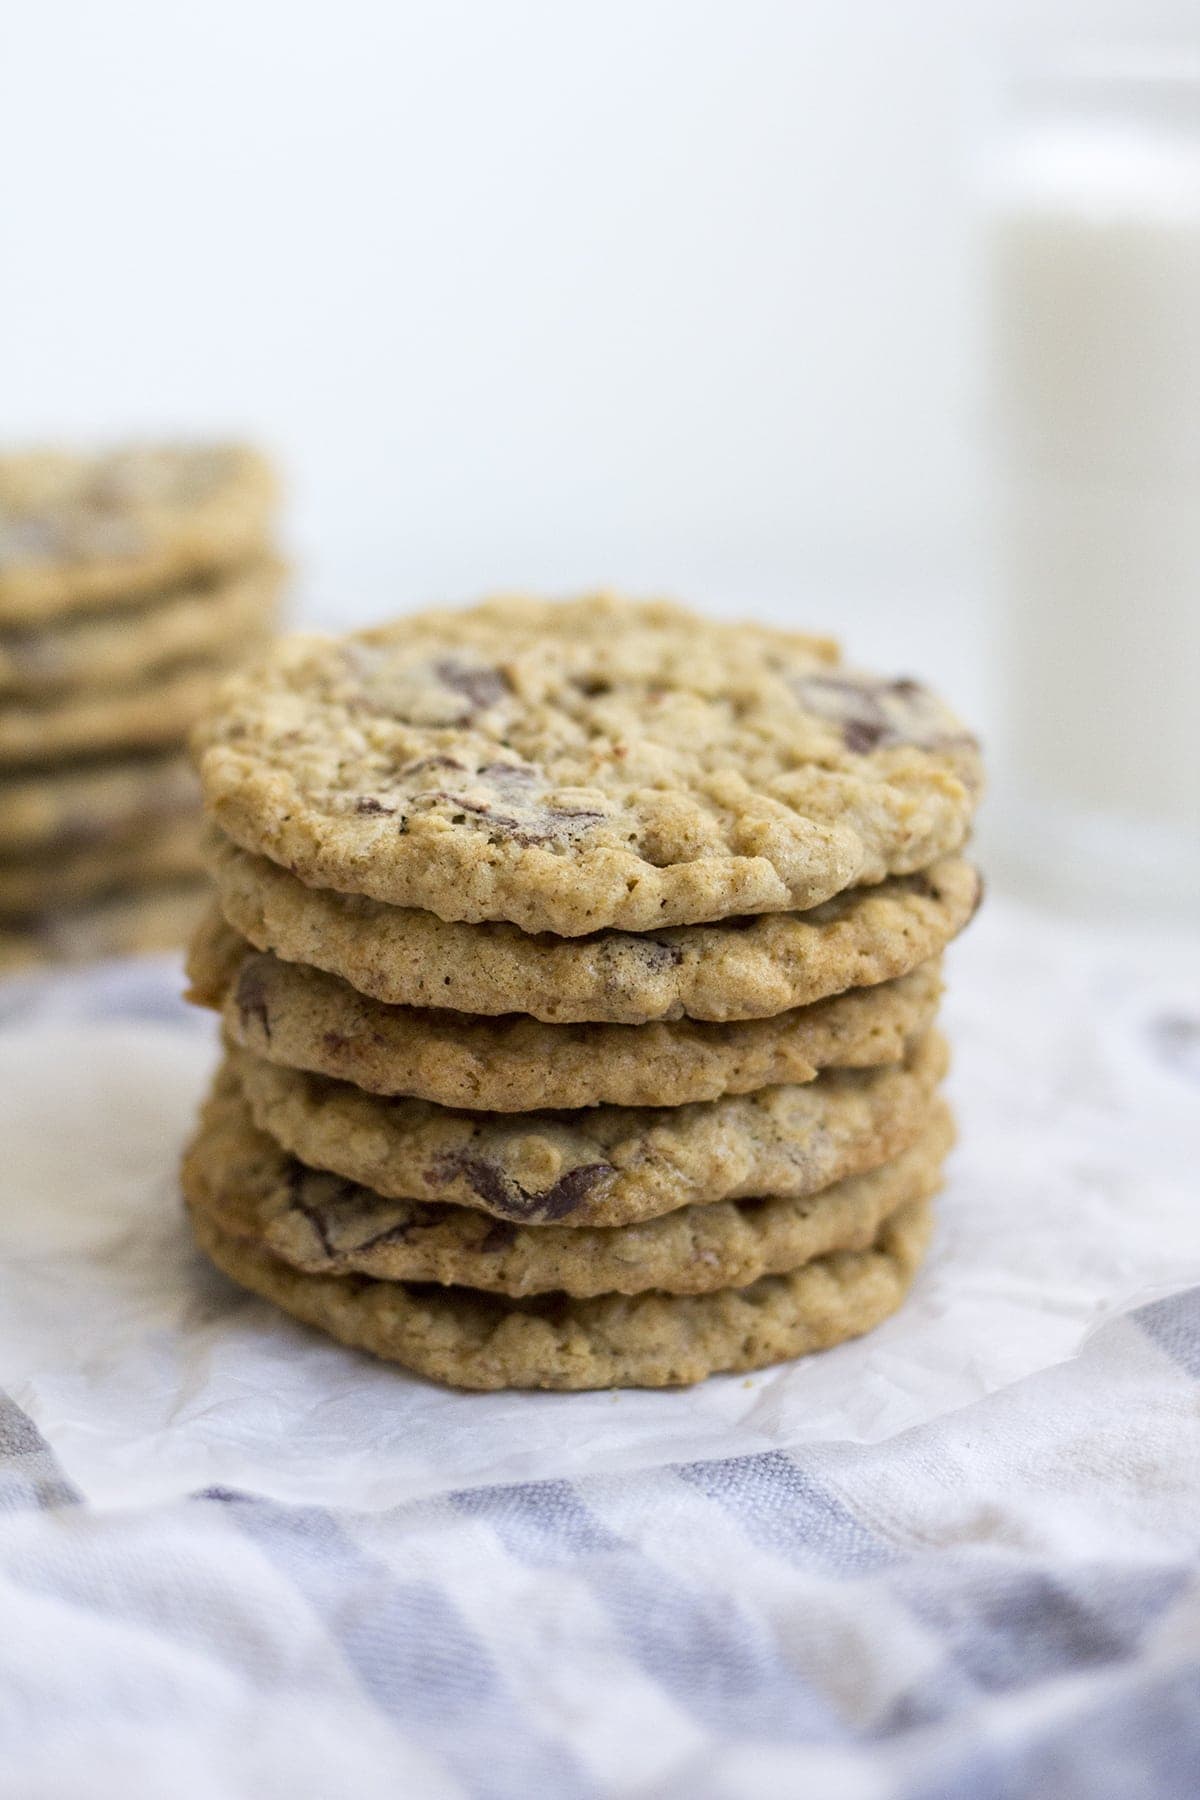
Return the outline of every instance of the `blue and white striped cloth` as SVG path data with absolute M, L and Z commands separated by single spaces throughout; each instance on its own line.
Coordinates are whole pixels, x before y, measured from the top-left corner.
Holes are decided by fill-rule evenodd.
M 951 988 L 964 1136 L 931 1262 L 905 1312 L 872 1338 L 776 1377 L 663 1396 L 449 1397 L 323 1344 L 189 1263 L 177 1212 L 173 1165 L 210 1054 L 201 1022 L 184 1018 L 170 972 L 148 965 L 0 993 L 0 1705 L 0 1800 L 583 1800 L 792 1800 L 1197 1800 L 1200 1774 L 1200 952 L 1143 937 L 1118 943 L 995 905 L 956 954 Z
M 491 1800 L 582 1800 L 586 1796 L 818 1796 L 822 1800 L 1193 1799 L 1200 1790 L 1200 1290 L 1190 1290 L 1102 1327 L 1078 1357 L 893 1441 L 677 1465 L 645 1475 L 479 1488 L 376 1513 L 293 1506 L 221 1489 L 153 1507 L 95 1512 L 82 1503 L 27 1417 L 9 1403 L 0 1417 L 0 1793 L 22 1800 L 280 1800 L 462 1796 Z

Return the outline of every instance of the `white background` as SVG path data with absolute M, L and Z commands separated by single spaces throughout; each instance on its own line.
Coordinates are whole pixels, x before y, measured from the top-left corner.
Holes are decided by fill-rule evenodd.
M 288 468 L 302 610 L 339 623 L 504 585 L 567 589 L 603 581 L 841 630 L 862 659 L 929 673 L 975 713 L 986 709 L 987 642 L 976 554 L 982 416 L 968 171 L 980 137 L 979 94 L 1015 49 L 1186 32 L 1195 0 L 603 0 L 353 0 L 312 6 L 300 0 L 41 0 L 7 10 L 0 39 L 0 149 L 3 153 L 0 405 L 5 438 L 242 430 L 271 445 Z

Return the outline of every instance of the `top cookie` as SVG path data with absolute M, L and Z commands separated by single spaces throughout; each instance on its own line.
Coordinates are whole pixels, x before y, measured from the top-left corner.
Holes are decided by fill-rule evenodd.
M 274 482 L 265 460 L 245 446 L 131 448 L 88 456 L 48 451 L 0 456 L 0 625 L 28 624 L 81 609 L 130 602 L 185 576 L 250 560 L 266 541 L 274 503 Z
M 977 746 L 948 710 L 918 684 L 844 671 L 829 641 L 753 627 L 714 624 L 664 602 L 632 603 L 601 595 L 566 603 L 501 598 L 464 612 L 431 612 L 339 640 L 295 635 L 226 685 L 195 739 L 205 798 L 218 823 L 243 848 L 266 855 L 308 882 L 471 923 L 494 919 L 570 937 L 612 927 L 633 931 L 815 906 L 844 888 L 918 870 L 964 842 L 981 781 Z

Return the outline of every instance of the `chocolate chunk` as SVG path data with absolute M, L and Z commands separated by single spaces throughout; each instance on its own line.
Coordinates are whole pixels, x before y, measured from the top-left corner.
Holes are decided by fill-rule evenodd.
M 836 675 L 813 675 L 800 678 L 794 685 L 800 700 L 821 717 L 839 726 L 847 749 L 856 754 L 865 754 L 876 748 L 889 732 L 890 722 L 878 695 L 884 684 L 870 677 L 859 681 Z
M 909 678 L 887 681 L 867 676 L 821 674 L 801 677 L 792 684 L 798 699 L 814 713 L 840 727 L 845 746 L 852 754 L 865 755 L 876 749 L 907 745 L 932 751 L 972 742 L 966 734 L 946 729 L 946 716 L 937 701 L 921 684 Z
M 684 954 L 677 943 L 661 943 L 655 938 L 636 938 L 628 932 L 622 932 L 621 937 L 598 941 L 596 949 L 597 964 L 603 971 L 604 990 L 612 995 L 627 994 L 643 973 L 658 976 L 668 968 L 677 968 L 684 959 Z
M 517 763 L 496 762 L 483 765 L 478 769 L 478 775 L 493 785 L 500 787 L 509 786 L 524 787 L 537 781 L 539 772 L 530 765 Z
M 374 796 L 362 796 L 355 802 L 355 812 L 361 815 L 391 815 L 397 810 L 395 807 L 387 805 Z
M 571 837 L 575 833 L 603 820 L 605 815 L 599 811 L 586 810 L 570 811 L 557 808 L 546 808 L 542 815 L 546 823 L 540 826 L 535 822 L 517 824 L 508 834 L 521 846 L 536 846 Z
M 416 797 L 416 804 L 424 804 L 430 807 L 440 803 L 456 809 L 463 814 L 472 814 L 490 821 L 499 820 L 503 815 L 496 813 L 489 802 L 472 800 L 445 789 L 437 789 L 424 791 Z M 510 823 L 517 824 L 514 818 Z
M 244 962 L 237 976 L 234 993 L 235 1003 L 244 1026 L 256 1019 L 264 1036 L 269 1042 L 271 1035 L 269 1008 L 269 985 L 262 958 L 252 957 Z
M 492 1209 L 510 1220 L 550 1222 L 564 1217 L 578 1208 L 596 1185 L 612 1173 L 612 1165 L 605 1163 L 579 1165 L 570 1170 L 548 1188 L 531 1192 L 525 1189 L 495 1163 L 483 1157 L 461 1151 L 446 1153 L 429 1172 L 430 1181 L 444 1184 L 461 1178 Z
M 327 1229 L 323 1209 L 319 1202 L 310 1201 L 306 1194 L 311 1172 L 301 1164 L 297 1163 L 290 1167 L 288 1174 L 289 1200 L 292 1207 L 303 1216 L 316 1235 L 326 1258 L 332 1260 L 335 1254 Z
M 625 950 L 627 941 L 630 950 L 653 972 L 672 967 L 677 967 L 683 962 L 684 952 L 680 946 L 650 938 L 632 937 L 621 942 L 618 953 Z
M 850 718 L 843 724 L 843 737 L 847 748 L 854 754 L 865 754 L 878 747 L 881 741 L 887 733 L 887 724 L 882 721 L 870 721 L 859 718 Z
M 439 1224 L 450 1210 L 438 1203 L 411 1201 L 392 1206 L 354 1181 L 295 1163 L 288 1172 L 289 1206 L 307 1221 L 319 1241 L 323 1254 L 331 1264 L 343 1263 L 348 1256 L 368 1252 L 391 1243 L 405 1243 L 414 1232 Z M 381 1212 L 392 1221 L 380 1229 L 378 1222 Z
M 437 789 L 417 795 L 415 804 L 430 807 L 440 804 L 451 808 L 451 823 L 463 824 L 476 820 L 491 833 L 509 839 L 523 846 L 537 846 L 570 837 L 576 831 L 601 820 L 605 815 L 597 811 L 531 806 L 527 817 L 493 806 L 490 802 L 472 799 L 445 789 Z M 521 802 L 519 796 L 508 796 L 509 801 Z
M 440 1222 L 445 1216 L 446 1209 L 435 1203 L 411 1202 L 404 1218 L 362 1240 L 356 1241 L 353 1247 L 357 1252 L 365 1252 L 393 1243 L 406 1243 L 414 1232 L 428 1228 Z
M 482 1253 L 498 1253 L 508 1249 L 516 1242 L 517 1229 L 514 1224 L 501 1220 L 493 1220 L 478 1247 Z
M 504 673 L 494 667 L 469 665 L 445 657 L 434 664 L 434 673 L 443 686 L 466 698 L 474 710 L 483 711 L 495 705 L 511 692 L 511 685 Z
M 462 771 L 466 766 L 461 760 L 446 754 L 439 754 L 421 758 L 404 765 L 400 772 L 403 777 L 435 768 L 447 768 Z

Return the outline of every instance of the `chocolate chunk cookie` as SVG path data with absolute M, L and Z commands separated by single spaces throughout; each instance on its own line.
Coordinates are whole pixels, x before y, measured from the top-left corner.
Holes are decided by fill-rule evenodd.
M 340 1341 L 444 1383 L 468 1389 L 534 1388 L 572 1390 L 625 1386 L 690 1385 L 718 1371 L 746 1371 L 825 1348 L 868 1331 L 897 1309 L 908 1290 L 927 1244 L 932 1222 L 930 1203 L 921 1199 L 900 1207 L 885 1221 L 872 1248 L 820 1256 L 787 1275 L 767 1275 L 752 1284 L 699 1295 L 642 1294 L 577 1300 L 558 1293 L 517 1300 L 472 1289 L 303 1273 L 217 1224 L 200 1204 L 191 1205 L 192 1229 L 199 1245 L 213 1262 L 237 1283 Z
M 406 1098 L 379 1098 L 337 1081 L 287 1068 L 231 1046 L 228 1061 L 258 1126 L 301 1161 L 391 1198 L 453 1204 L 521 1224 L 608 1228 L 652 1218 L 684 1205 L 765 1194 L 800 1198 L 883 1163 L 915 1143 L 928 1122 L 934 1089 L 948 1065 L 944 1040 L 931 1031 L 909 1045 L 903 1062 L 873 1070 L 829 1070 L 811 1082 L 673 1108 L 594 1107 L 575 1112 L 494 1115 L 453 1110 Z
M 154 751 L 179 744 L 210 701 L 219 680 L 262 644 L 263 634 L 257 631 L 247 640 L 226 646 L 220 656 L 181 664 L 163 676 L 128 687 L 116 687 L 0 707 L 0 767 L 38 766 L 60 759 L 93 757 L 113 752 Z
M 87 899 L 144 882 L 198 879 L 202 873 L 196 820 L 188 817 L 162 822 L 133 838 L 111 844 L 94 843 L 66 852 L 60 849 L 18 861 L 0 859 L 0 915 L 10 917 Z
M 83 962 L 181 949 L 194 929 L 207 901 L 207 886 L 199 882 L 154 883 L 70 907 L 61 906 L 7 920 L 0 927 L 0 973 L 11 973 L 51 964 Z
M 76 614 L 33 628 L 0 628 L 0 697 L 20 702 L 136 685 L 155 673 L 201 658 L 221 657 L 232 643 L 254 644 L 274 617 L 284 572 L 281 562 L 263 557 L 247 567 L 203 579 L 137 606 L 106 612 Z
M 912 873 L 960 849 L 981 787 L 978 748 L 951 713 L 915 681 L 882 679 L 843 669 L 828 641 L 745 626 L 715 625 L 665 603 L 630 604 L 602 594 L 564 605 L 508 598 L 459 613 L 428 613 L 340 640 L 294 636 L 228 685 L 195 737 L 202 783 L 215 822 L 244 849 L 267 856 L 307 882 L 468 923 L 496 920 L 571 937 L 614 928 L 635 932 L 818 905 L 849 886 Z
M 964 861 L 945 858 L 928 869 L 872 888 L 850 890 L 806 913 L 780 913 L 710 925 L 678 927 L 644 935 L 606 930 L 578 940 L 528 934 L 505 922 L 471 925 L 442 921 L 432 913 L 308 886 L 267 858 L 245 852 L 211 829 L 204 849 L 224 917 L 257 948 L 338 975 L 360 991 L 389 1004 L 446 1008 L 489 1016 L 518 1010 L 549 1023 L 600 1022 L 633 1024 L 689 1017 L 715 1021 L 770 1016 L 847 989 L 892 980 L 937 955 L 970 918 L 981 892 L 978 874 Z
M 948 1111 L 941 1102 L 929 1112 L 917 1140 L 893 1161 L 804 1198 L 761 1197 L 682 1207 L 646 1223 L 611 1230 L 505 1223 L 456 1205 L 384 1198 L 365 1187 L 305 1166 L 254 1125 L 235 1073 L 221 1070 L 184 1165 L 183 1182 L 190 1200 L 224 1231 L 305 1272 L 451 1284 L 518 1297 L 557 1291 L 576 1298 L 655 1291 L 692 1295 L 748 1285 L 765 1275 L 784 1274 L 833 1251 L 865 1251 L 874 1244 L 883 1221 L 905 1203 L 932 1197 L 952 1135 Z
M 89 456 L 50 451 L 0 456 L 0 624 L 7 627 L 33 625 L 79 610 L 128 605 L 187 577 L 249 561 L 266 546 L 276 489 L 267 463 L 248 447 L 230 445 L 131 448 Z
M 768 1019 L 716 1024 L 684 1020 L 644 1025 L 545 1025 L 522 1014 L 483 1019 L 446 1011 L 384 1006 L 335 977 L 252 950 L 218 921 L 199 932 L 189 963 L 193 1000 L 221 1007 L 231 1041 L 274 1062 L 343 1080 L 375 1094 L 405 1094 L 444 1105 L 493 1112 L 569 1109 L 603 1104 L 675 1106 L 784 1083 L 807 1082 L 825 1067 L 867 1067 L 901 1060 L 907 1043 L 929 1026 L 941 992 L 940 967 L 932 962 L 891 983 L 848 993 Z
M 0 854 L 66 852 L 92 845 L 125 841 L 157 823 L 199 810 L 195 775 L 184 755 L 167 753 L 94 764 L 57 766 L 0 781 Z

